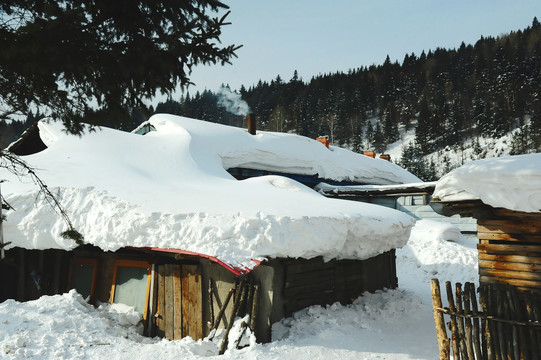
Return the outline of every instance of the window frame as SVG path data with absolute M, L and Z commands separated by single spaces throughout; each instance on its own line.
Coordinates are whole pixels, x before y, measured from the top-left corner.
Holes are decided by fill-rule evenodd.
M 95 298 L 95 293 L 97 277 L 99 263 L 98 259 L 92 258 L 72 258 L 70 261 L 69 271 L 68 274 L 67 291 L 75 288 L 72 286 L 73 274 L 73 267 L 79 265 L 89 265 L 93 266 L 93 271 L 91 284 L 90 295 L 89 293 L 90 299 L 89 303 L 93 305 Z
M 143 314 L 143 320 L 146 322 L 149 305 L 150 286 L 151 282 L 152 268 L 152 264 L 147 261 L 143 260 L 134 260 L 116 259 L 114 265 L 113 275 L 110 294 L 110 304 L 114 303 L 116 289 L 117 273 L 118 267 L 146 268 L 148 268 L 147 277 L 146 291 L 145 296 L 145 304 Z

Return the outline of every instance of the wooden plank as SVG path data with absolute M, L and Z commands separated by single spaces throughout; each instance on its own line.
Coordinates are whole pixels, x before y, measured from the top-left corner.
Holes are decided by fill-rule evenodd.
M 484 252 L 479 252 L 478 257 L 479 255 L 479 260 L 496 261 L 506 262 L 519 263 L 537 264 L 541 264 L 541 253 L 537 256 L 517 255 L 495 254 L 491 254 Z
M 505 253 L 511 255 L 523 255 L 532 253 L 541 254 L 541 245 L 527 245 L 493 244 L 486 244 L 482 243 L 477 245 L 478 251 L 488 253 Z
M 334 272 L 329 271 L 325 272 L 318 272 L 298 274 L 294 276 L 290 275 L 287 275 L 284 285 L 286 289 L 291 288 L 304 287 L 309 286 L 312 284 L 333 284 L 334 282 L 335 276 Z
M 486 220 L 478 222 L 478 232 L 502 233 L 513 234 L 520 234 L 541 235 L 541 221 L 536 221 L 502 220 Z
M 541 219 L 541 214 L 537 213 L 529 213 L 514 211 L 502 208 L 494 208 L 493 211 L 493 217 L 495 218 L 508 219 L 531 220 L 535 221 Z
M 541 264 L 521 263 L 509 262 L 497 261 L 483 260 L 479 259 L 479 268 L 489 269 L 504 270 L 508 270 L 530 272 L 536 272 L 541 274 Z
M 480 282 L 483 283 L 502 284 L 506 284 L 511 285 L 517 287 L 532 288 L 538 291 L 541 287 L 541 281 L 527 280 L 507 278 L 496 277 L 487 275 L 480 275 Z
M 173 269 L 173 265 L 169 264 L 165 264 L 165 300 L 164 298 L 165 306 L 165 337 L 168 339 L 173 340 L 174 336 L 174 288 Z
M 172 265 L 173 275 L 173 307 L 173 339 L 177 340 L 183 338 L 182 327 L 182 303 L 181 301 L 182 297 L 181 278 L 182 274 L 180 265 Z
M 505 270 L 495 269 L 479 268 L 479 274 L 482 275 L 505 278 L 518 279 L 528 280 L 541 281 L 541 273 L 521 271 Z
M 478 232 L 478 238 L 481 240 L 496 240 L 511 241 L 532 242 L 541 243 L 541 236 L 537 235 L 513 234 L 502 233 L 486 232 Z
M 334 261 L 324 262 L 322 258 L 316 258 L 308 260 L 301 259 L 297 259 L 286 264 L 286 274 L 303 273 L 315 271 L 322 271 L 326 269 L 331 269 L 335 266 Z
M 308 283 L 303 286 L 300 286 L 292 288 L 284 288 L 284 295 L 286 298 L 290 297 L 294 297 L 301 296 L 308 293 L 311 294 L 316 294 L 324 292 L 333 291 L 334 289 L 334 282 L 326 282 L 318 284 L 312 283 Z
M 158 278 L 157 301 L 157 307 L 156 330 L 156 335 L 161 337 L 165 337 L 165 265 L 158 265 Z
M 203 314 L 202 291 L 202 286 L 201 271 L 199 265 L 182 265 L 182 321 L 183 319 L 182 327 L 184 336 L 190 336 L 195 340 L 201 339 L 203 336 Z

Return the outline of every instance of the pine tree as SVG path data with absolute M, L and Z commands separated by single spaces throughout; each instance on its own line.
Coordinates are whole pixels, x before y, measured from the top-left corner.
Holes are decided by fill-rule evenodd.
M 149 0 L 138 0 L 118 2 L 83 0 L 73 2 L 65 0 L 40 2 L 5 0 L 0 7 L 0 99 L 2 106 L 0 117 L 9 118 L 27 114 L 28 110 L 36 106 L 42 106 L 62 121 L 68 130 L 76 133 L 81 130 L 81 122 L 99 121 L 98 112 L 93 111 L 92 103 L 115 118 L 128 119 L 133 108 L 145 108 L 143 100 L 154 97 L 157 91 L 168 94 L 188 85 L 191 68 L 197 64 L 225 63 L 230 61 L 238 47 L 234 45 L 222 46 L 220 42 L 222 27 L 227 24 L 225 16 L 218 18 L 212 15 L 228 7 L 217 0 L 206 0 L 175 2 Z

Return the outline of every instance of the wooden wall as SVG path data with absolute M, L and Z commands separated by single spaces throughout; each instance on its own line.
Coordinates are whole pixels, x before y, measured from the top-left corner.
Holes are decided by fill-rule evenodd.
M 69 269 L 69 262 L 70 256 L 67 251 L 50 249 L 48 250 L 26 250 L 17 248 L 4 251 L 6 256 L 0 263 L 0 302 L 10 298 L 19 301 L 26 301 L 36 299 L 43 295 L 51 295 L 61 293 L 65 291 L 67 286 L 67 276 Z
M 480 284 L 507 284 L 523 289 L 541 291 L 541 214 L 516 212 L 503 209 L 493 209 L 492 214 L 488 219 L 478 221 L 478 242 Z
M 372 292 L 379 289 L 397 287 L 395 252 L 393 250 L 366 260 L 333 260 L 325 262 L 321 257 L 308 260 L 302 259 L 283 259 L 285 277 L 283 295 L 285 316 L 290 316 L 295 312 L 310 305 L 322 305 L 331 304 L 338 301 L 343 304 L 349 304 L 365 291 Z
M 122 250 L 112 253 L 90 247 L 69 252 L 58 250 L 37 251 L 17 249 L 8 250 L 8 258 L 0 264 L 1 295 L 3 299 L 12 298 L 22 301 L 34 299 L 42 295 L 63 293 L 68 290 L 68 277 L 71 259 L 75 257 L 96 259 L 98 272 L 95 287 L 94 300 L 109 303 L 115 260 L 144 260 L 154 265 L 154 279 L 150 290 L 148 320 L 145 324 L 147 334 L 163 336 L 169 339 L 179 339 L 186 336 L 198 339 L 208 335 L 210 318 L 209 286 L 212 288 L 212 302 L 215 315 L 223 305 L 228 293 L 235 283 L 248 276 L 257 287 L 257 313 L 254 331 L 259 342 L 271 341 L 271 324 L 307 306 L 332 304 L 337 301 L 347 305 L 366 291 L 372 292 L 379 289 L 397 287 L 395 254 L 393 250 L 366 260 L 333 260 L 326 262 L 320 257 L 312 259 L 273 259 L 262 264 L 249 274 L 239 278 L 221 266 L 208 260 L 199 258 L 132 250 Z M 233 306 L 232 300 L 226 309 L 220 328 L 228 326 Z M 30 273 L 39 273 L 41 277 L 39 292 Z

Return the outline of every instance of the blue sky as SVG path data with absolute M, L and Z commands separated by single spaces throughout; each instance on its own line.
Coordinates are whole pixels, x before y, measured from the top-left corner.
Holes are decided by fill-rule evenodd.
M 238 57 L 233 59 L 233 65 L 214 65 L 195 68 L 191 78 L 197 85 L 189 88 L 190 93 L 207 89 L 216 91 L 222 83 L 230 85 L 233 90 L 238 90 L 242 84 L 249 88 L 260 80 L 269 81 L 280 75 L 285 82 L 292 77 L 295 69 L 305 82 L 319 74 L 340 71 L 382 63 L 388 54 L 392 60 L 402 61 L 406 53 L 420 54 L 424 50 L 443 48 L 457 48 L 463 40 L 466 44 L 474 44 L 482 36 L 496 36 L 530 26 L 535 15 L 541 20 L 541 0 L 371 0 L 224 0 L 230 7 L 231 13 L 228 18 L 232 24 L 225 27 L 221 38 L 223 44 L 243 44 L 242 48 L 237 51 Z

